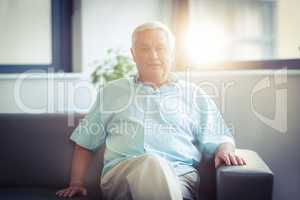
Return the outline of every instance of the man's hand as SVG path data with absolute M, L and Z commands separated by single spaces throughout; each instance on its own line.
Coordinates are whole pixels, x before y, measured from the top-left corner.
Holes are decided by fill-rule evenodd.
M 72 197 L 76 195 L 86 196 L 87 195 L 87 191 L 85 187 L 81 184 L 73 184 L 66 188 L 58 191 L 56 193 L 57 196 L 60 197 L 68 198 Z
M 216 151 L 214 160 L 215 164 L 216 169 L 217 168 L 222 165 L 224 164 L 228 166 L 231 165 L 244 165 L 246 164 L 245 160 L 241 157 L 235 154 L 234 146 L 232 144 L 228 143 L 223 143 L 225 144 L 221 144 L 217 151 Z

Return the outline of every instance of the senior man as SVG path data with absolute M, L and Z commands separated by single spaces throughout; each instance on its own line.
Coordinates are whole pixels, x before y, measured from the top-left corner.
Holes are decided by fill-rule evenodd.
M 105 198 L 109 199 L 162 200 L 197 199 L 199 178 L 197 168 L 204 150 L 214 154 L 215 166 L 225 165 L 245 165 L 245 160 L 235 154 L 235 147 L 233 138 L 215 104 L 200 88 L 193 84 L 179 79 L 171 72 L 174 54 L 174 37 L 166 26 L 158 22 L 150 22 L 139 26 L 133 31 L 131 52 L 139 73 L 135 77 L 116 80 L 99 89 L 97 99 L 92 108 L 72 134 L 70 138 L 75 142 L 75 147 L 72 164 L 71 178 L 69 187 L 56 192 L 59 197 L 71 197 L 77 194 L 86 195 L 87 191 L 84 185 L 84 179 L 93 154 L 101 145 L 105 144 L 104 165 L 101 176 L 101 188 Z

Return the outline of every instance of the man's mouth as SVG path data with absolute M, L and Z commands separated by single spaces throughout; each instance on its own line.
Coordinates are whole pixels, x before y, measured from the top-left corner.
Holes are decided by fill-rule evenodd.
M 147 65 L 155 68 L 162 66 L 161 65 L 160 63 L 159 63 L 151 63 Z

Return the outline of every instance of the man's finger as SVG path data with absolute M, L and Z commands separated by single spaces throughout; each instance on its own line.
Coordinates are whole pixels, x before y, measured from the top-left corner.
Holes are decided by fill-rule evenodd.
M 64 193 L 66 190 L 67 189 L 62 189 L 64 190 L 60 190 L 58 193 L 58 196 L 61 197 L 62 197 Z
M 222 158 L 226 165 L 231 165 L 231 161 L 228 155 L 226 154 L 225 153 L 222 157 Z
M 244 158 L 241 158 L 244 166 L 245 164 L 246 166 L 246 162 Z
M 60 190 L 56 192 L 56 195 L 60 195 L 63 191 L 64 190 Z
M 84 197 L 85 196 L 87 195 L 87 191 L 84 187 L 81 191 L 81 193 Z
M 76 192 L 76 190 L 72 189 L 68 195 L 68 197 L 70 197 L 74 196 L 74 195 Z
M 236 155 L 233 154 L 229 154 L 229 158 L 230 158 L 232 164 L 234 165 L 238 165 L 238 163 L 236 159 Z
M 66 189 L 62 196 L 63 197 L 67 197 L 70 191 L 70 189 Z
M 242 161 L 241 157 L 237 156 L 236 157 L 236 158 L 238 165 L 243 165 L 243 161 Z
M 68 189 L 66 189 L 61 195 L 60 197 L 66 197 L 66 196 L 68 193 Z

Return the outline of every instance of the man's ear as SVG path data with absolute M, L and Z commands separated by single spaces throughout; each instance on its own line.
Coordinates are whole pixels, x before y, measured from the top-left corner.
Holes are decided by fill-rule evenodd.
M 134 53 L 133 48 L 130 48 L 131 54 L 133 58 L 134 63 L 135 61 L 135 57 Z

